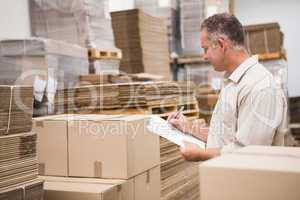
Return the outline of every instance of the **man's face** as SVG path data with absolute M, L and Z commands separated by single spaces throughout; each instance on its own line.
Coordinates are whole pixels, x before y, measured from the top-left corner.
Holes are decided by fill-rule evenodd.
M 214 44 L 209 40 L 207 31 L 206 30 L 202 30 L 204 31 L 201 31 L 201 36 L 200 36 L 202 48 L 204 49 L 204 57 L 210 61 L 216 71 L 225 71 L 224 62 L 224 54 L 221 49 L 219 45 L 220 44 Z

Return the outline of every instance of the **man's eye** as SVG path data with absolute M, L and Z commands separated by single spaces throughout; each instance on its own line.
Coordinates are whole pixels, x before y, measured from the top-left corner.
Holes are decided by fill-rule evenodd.
M 203 48 L 205 53 L 207 53 L 208 48 Z

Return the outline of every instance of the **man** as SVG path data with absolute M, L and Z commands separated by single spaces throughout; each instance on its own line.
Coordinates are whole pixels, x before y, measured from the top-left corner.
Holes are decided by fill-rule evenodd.
M 258 63 L 258 58 L 255 56 L 250 57 L 245 46 L 243 27 L 236 17 L 227 13 L 217 14 L 206 19 L 201 26 L 201 44 L 205 54 L 205 58 L 209 60 L 216 71 L 226 71 L 224 85 L 214 110 L 210 124 L 209 131 L 206 131 L 195 123 L 189 125 L 183 114 L 175 118 L 173 113 L 169 118 L 172 125 L 185 132 L 192 134 L 204 141 L 207 142 L 206 149 L 201 149 L 195 145 L 188 143 L 181 149 L 182 154 L 185 159 L 189 161 L 197 161 L 206 160 L 232 151 L 237 148 L 249 145 L 283 145 L 285 132 L 284 128 L 286 123 L 287 104 L 283 93 L 279 86 L 277 86 L 273 77 L 262 65 Z

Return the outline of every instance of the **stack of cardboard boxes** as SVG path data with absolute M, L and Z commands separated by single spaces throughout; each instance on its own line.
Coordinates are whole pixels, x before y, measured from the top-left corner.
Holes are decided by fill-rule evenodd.
M 161 200 L 182 200 L 186 199 L 190 200 L 199 199 L 200 195 L 199 190 L 199 178 L 198 163 L 191 163 L 184 161 L 179 150 L 179 146 L 161 137 L 160 140 L 161 169 Z
M 56 88 L 63 90 L 78 86 L 80 75 L 85 75 L 89 73 L 108 74 L 119 74 L 119 64 L 121 55 L 121 51 L 115 47 L 113 34 L 109 11 L 108 1 L 82 0 L 58 1 L 54 2 L 50 0 L 29 0 L 30 10 L 30 19 L 32 32 L 33 36 L 51 39 L 56 42 L 61 41 L 66 42 L 66 46 L 73 46 L 74 48 L 81 49 L 81 53 L 74 55 L 74 50 L 68 49 L 69 60 L 59 57 L 59 59 L 46 56 L 47 65 L 55 65 L 50 73 L 50 86 L 46 88 L 48 91 L 46 97 L 42 100 L 36 96 L 35 110 L 36 116 L 40 116 L 50 114 L 54 114 L 56 109 L 55 104 Z M 82 71 L 83 67 L 81 61 L 69 62 L 74 61 L 73 57 L 78 57 L 84 59 L 84 71 Z M 57 75 L 66 83 L 62 86 L 56 78 Z M 44 84 L 39 81 L 36 84 L 39 89 L 44 88 Z M 57 53 L 60 55 L 65 55 L 65 45 L 61 45 L 62 53 Z M 101 54 L 99 57 L 90 52 L 95 52 Z M 117 59 L 115 56 L 111 57 L 111 54 L 117 55 Z M 27 49 L 27 46 L 19 49 Z M 60 67 L 58 72 L 56 65 Z M 56 55 L 58 50 L 55 50 Z M 71 76 L 76 74 L 76 77 Z
M 200 56 L 203 52 L 200 41 L 200 26 L 205 17 L 206 13 L 205 1 L 197 0 L 183 0 L 181 1 L 180 2 L 180 21 L 181 31 L 182 51 L 182 55 L 187 56 Z
M 179 10 L 179 5 L 178 0 L 166 0 L 168 1 L 154 0 L 147 1 L 141 0 L 135 0 L 135 7 L 140 9 L 144 11 L 146 13 L 151 15 L 152 16 L 158 17 L 166 22 L 168 33 L 167 31 L 169 42 L 169 52 L 172 54 L 176 53 L 177 55 L 181 53 L 180 31 Z
M 119 198 L 131 200 L 147 199 L 151 200 L 160 198 L 160 176 L 159 137 L 148 132 L 145 126 L 147 122 L 147 116 L 135 115 L 128 116 L 84 115 L 60 115 L 56 116 L 43 117 L 34 119 L 34 129 L 38 134 L 39 171 L 45 181 L 45 193 L 47 199 L 72 199 L 78 195 L 82 195 L 89 199 L 117 199 Z M 75 180 L 68 177 L 77 177 Z
M 0 92 L 2 99 L 0 106 L 1 117 L 0 136 L 0 144 L 1 148 L 0 153 L 0 199 L 30 199 L 43 200 L 43 182 L 37 180 L 38 172 L 37 153 L 36 149 L 37 139 L 37 135 L 35 132 L 31 132 L 32 124 L 33 88 L 28 86 L 4 86 L 0 86 Z
M 217 200 L 221 199 L 226 200 L 250 200 L 254 199 L 259 200 L 283 200 L 281 199 L 298 200 L 300 196 L 299 188 L 300 184 L 300 149 L 293 147 L 277 147 L 255 146 L 250 146 L 234 151 L 233 153 L 224 155 L 218 158 L 211 160 L 200 165 L 200 186 L 201 200 Z
M 76 44 L 87 48 L 99 48 L 102 50 L 117 50 L 114 44 L 114 40 L 111 23 L 109 16 L 109 5 L 107 0 L 103 0 L 99 1 L 95 0 L 78 0 L 60 1 L 42 0 L 44 1 L 36 0 L 30 0 L 30 11 L 31 25 L 33 36 L 45 38 L 50 38 L 56 40 L 61 40 L 72 44 Z
M 14 84 L 29 85 L 33 86 L 34 90 L 35 107 L 34 112 L 35 115 L 45 115 L 54 113 L 54 98 L 58 89 L 69 88 L 74 87 L 79 84 L 79 75 L 88 74 L 88 66 L 87 49 L 74 45 L 59 41 L 37 38 L 26 38 L 28 39 L 8 40 L 4 40 L 0 41 L 1 52 L 0 59 L 1 68 L 0 69 L 0 84 Z
M 58 90 L 55 97 L 55 114 L 79 113 L 89 113 L 98 112 L 104 110 L 112 110 L 120 108 L 118 85 L 108 84 L 103 85 L 97 84 L 99 85 L 89 85 L 66 89 L 62 90 Z
M 123 72 L 130 73 L 139 73 L 143 72 L 152 74 L 163 75 L 167 79 L 171 79 L 169 60 L 169 58 L 167 28 L 163 21 L 159 18 L 153 17 L 137 9 L 121 11 L 111 13 L 113 29 L 115 38 L 116 46 L 122 50 L 123 56 L 120 67 Z

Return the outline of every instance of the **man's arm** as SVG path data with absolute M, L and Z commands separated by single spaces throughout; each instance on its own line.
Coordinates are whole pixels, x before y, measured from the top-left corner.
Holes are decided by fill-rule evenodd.
M 186 117 L 181 114 L 178 117 L 169 119 L 169 122 L 175 127 L 185 133 L 190 134 L 206 143 L 207 142 L 208 134 L 208 128 L 206 125 L 205 121 L 202 119 L 194 120 L 191 122 L 186 119 Z
M 196 145 L 191 143 L 185 142 L 185 146 L 180 149 L 183 157 L 186 161 L 195 161 L 195 162 L 199 161 L 203 161 L 219 156 L 221 153 L 221 149 L 219 148 L 210 148 L 204 149 L 200 148 Z

